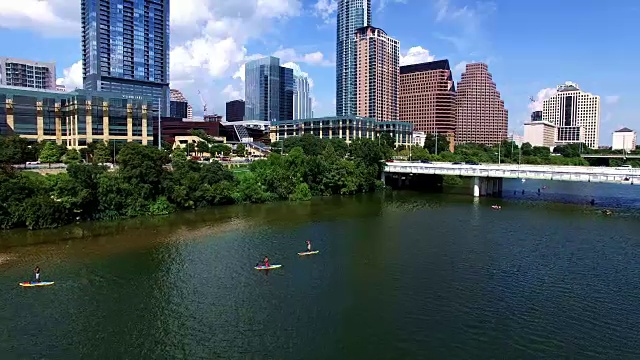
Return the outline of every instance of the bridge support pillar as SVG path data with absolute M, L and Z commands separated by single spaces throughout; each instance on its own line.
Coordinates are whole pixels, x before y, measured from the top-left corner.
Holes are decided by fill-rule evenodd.
M 480 178 L 480 196 L 483 197 L 487 195 L 487 178 Z
M 491 178 L 487 178 L 486 180 L 487 186 L 486 195 L 489 196 L 493 196 L 494 183 L 495 179 Z
M 501 194 L 502 188 L 501 190 L 502 184 L 502 178 L 494 178 L 492 182 L 493 188 L 493 196 L 499 197 L 502 193 Z
M 480 197 L 480 186 L 481 178 L 477 176 L 476 175 L 473 179 L 473 196 L 476 197 Z

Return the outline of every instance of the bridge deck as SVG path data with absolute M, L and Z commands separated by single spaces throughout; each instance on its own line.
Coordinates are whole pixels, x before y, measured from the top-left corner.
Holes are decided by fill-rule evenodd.
M 497 164 L 475 165 L 443 163 L 397 162 L 386 162 L 385 173 L 451 175 L 488 178 L 514 178 L 569 181 L 619 183 L 640 184 L 640 169 L 626 168 L 593 167 L 573 166 L 531 165 Z

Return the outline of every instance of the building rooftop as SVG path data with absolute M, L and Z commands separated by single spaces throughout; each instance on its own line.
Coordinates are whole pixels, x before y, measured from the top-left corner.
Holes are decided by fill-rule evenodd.
M 616 131 L 615 132 L 617 133 L 621 133 L 634 132 L 634 131 L 628 128 L 625 127 Z
M 400 69 L 400 74 L 408 74 L 412 73 L 429 71 L 440 70 L 451 70 L 449 62 L 446 58 L 445 60 L 439 60 L 435 61 L 416 64 L 401 66 Z

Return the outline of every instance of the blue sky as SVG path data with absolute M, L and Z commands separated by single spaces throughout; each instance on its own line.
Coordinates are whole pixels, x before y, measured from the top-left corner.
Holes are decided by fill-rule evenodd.
M 517 0 L 478 1 L 470 0 L 374 0 L 372 23 L 400 41 L 404 63 L 447 58 L 455 69 L 454 74 L 457 80 L 466 62 L 481 61 L 487 62 L 509 111 L 510 129 L 522 134 L 522 125 L 535 105 L 529 102 L 530 95 L 540 100 L 549 95 L 556 85 L 569 81 L 577 82 L 583 90 L 602 97 L 601 143 L 610 144 L 612 131 L 624 126 L 639 130 L 640 76 L 635 65 L 640 51 L 637 20 L 640 16 L 640 2 L 628 0 L 607 1 L 543 0 L 532 2 Z M 230 1 L 208 0 L 174 0 L 171 5 L 172 41 L 171 72 L 172 87 L 182 89 L 197 111 L 200 107 L 197 92 L 202 90 L 210 109 L 223 114 L 225 101 L 243 96 L 242 65 L 248 60 L 264 55 L 275 54 L 312 78 L 316 115 L 334 115 L 335 92 L 335 0 L 262 0 Z M 70 88 L 81 85 L 79 0 L 0 0 L 0 36 L 4 41 L 1 55 L 45 61 L 56 61 L 59 80 Z

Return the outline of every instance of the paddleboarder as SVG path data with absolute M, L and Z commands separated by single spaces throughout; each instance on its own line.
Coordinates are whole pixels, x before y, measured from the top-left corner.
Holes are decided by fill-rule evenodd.
M 40 282 L 40 270 L 39 266 L 36 266 L 34 270 L 35 278 L 35 282 Z
M 266 255 L 263 261 L 263 265 L 266 267 L 269 267 L 270 266 L 268 257 Z
M 307 252 L 311 252 L 312 251 L 311 248 L 311 244 L 310 240 L 307 240 L 306 242 L 307 248 Z

